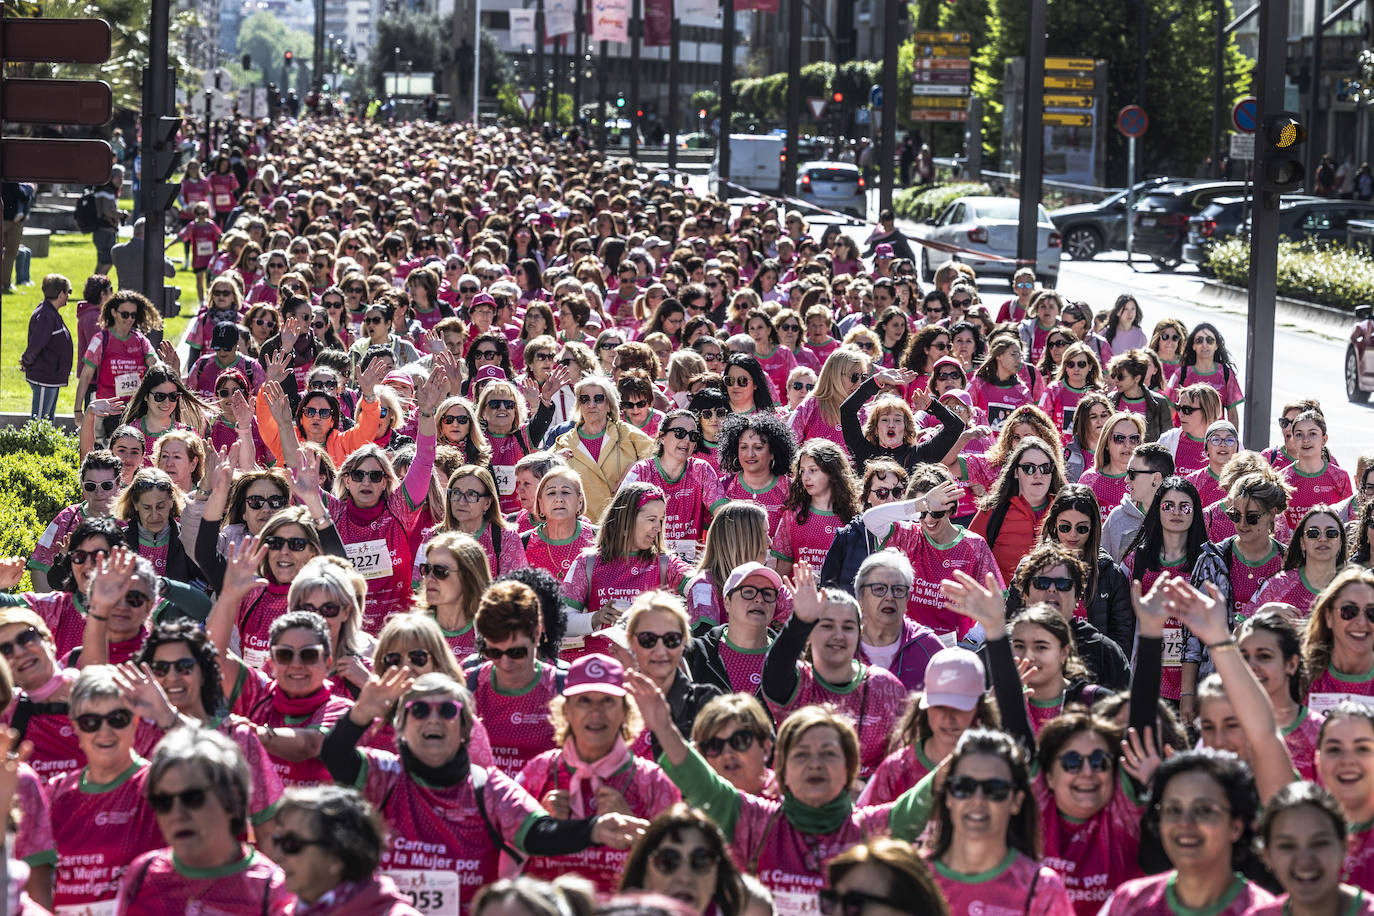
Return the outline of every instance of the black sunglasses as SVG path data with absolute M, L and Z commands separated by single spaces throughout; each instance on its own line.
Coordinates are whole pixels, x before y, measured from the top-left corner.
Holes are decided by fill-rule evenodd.
M 1033 576 L 1030 581 L 1031 586 L 1040 591 L 1048 591 L 1052 589 L 1059 592 L 1068 592 L 1072 590 L 1075 584 L 1073 578 L 1067 577 Z
M 322 839 L 305 838 L 293 833 L 280 833 L 273 835 L 273 843 L 278 850 L 287 855 L 297 855 L 310 845 L 323 846 L 329 846 L 328 842 Z
M 1049 462 L 1044 463 L 1022 462 L 1017 465 L 1018 470 L 1027 475 L 1032 475 L 1051 476 L 1053 469 L 1053 465 Z
M 680 850 L 670 847 L 662 847 L 650 854 L 649 859 L 659 873 L 666 876 L 676 873 L 685 861 L 692 873 L 699 875 L 709 874 L 718 864 L 720 859 L 719 855 L 703 847 L 693 848 L 686 857 Z
M 133 712 L 126 708 L 119 708 L 104 714 L 96 713 L 85 713 L 74 717 L 73 721 L 83 733 L 92 734 L 98 732 L 103 724 L 107 723 L 116 731 L 125 729 L 132 724 L 134 717 Z
M 439 719 L 450 721 L 457 718 L 462 708 L 460 703 L 452 699 L 435 702 L 420 700 L 414 700 L 407 704 L 406 708 L 409 714 L 418 720 L 427 720 L 433 714 Z
M 89 561 L 97 561 L 109 555 L 110 551 L 106 549 L 97 549 L 95 550 L 73 550 L 69 551 L 68 556 L 72 564 L 76 566 L 84 565 Z
M 361 483 L 365 481 L 376 484 L 382 482 L 386 477 L 385 471 L 377 470 L 366 471 L 358 469 L 352 469 L 349 475 L 351 480 L 356 483 Z
M 647 650 L 653 649 L 661 639 L 666 649 L 671 650 L 676 649 L 682 645 L 683 637 L 682 633 L 672 632 L 662 634 L 645 631 L 640 631 L 635 634 L 636 641 L 641 648 Z
M 1126 474 L 1127 472 L 1128 479 L 1133 481 L 1142 475 L 1151 475 L 1159 472 L 1146 469 L 1140 469 L 1128 468 Z
M 1354 619 L 1359 615 L 1361 608 L 1351 602 L 1340 606 L 1338 610 L 1339 615 L 1343 621 L 1350 621 Z M 1364 614 L 1369 622 L 1374 623 L 1374 605 L 1363 607 Z
M 276 665 L 284 667 L 293 664 L 298 657 L 301 665 L 313 665 L 319 662 L 325 655 L 323 646 L 312 645 L 303 647 L 298 650 L 288 646 L 273 646 L 271 652 L 273 661 Z
M 1057 522 L 1057 531 L 1061 534 L 1068 534 L 1076 532 L 1078 535 L 1085 536 L 1091 533 L 1091 526 L 1085 523 L 1076 525 L 1066 521 Z
M 101 491 L 108 492 L 112 491 L 116 485 L 115 481 L 108 480 L 97 482 L 89 481 L 83 482 L 83 491 L 90 493 L 95 492 L 98 486 Z
M 1224 513 L 1227 518 L 1234 524 L 1239 524 L 1243 514 L 1246 524 L 1253 526 L 1257 525 L 1262 517 L 1262 513 L 1256 512 L 1246 512 L 1242 514 L 1240 510 L 1232 508 L 1228 508 Z
M 1112 759 L 1108 752 L 1099 748 L 1086 755 L 1076 751 L 1067 751 L 1058 758 L 1060 765 L 1067 773 L 1079 773 L 1086 762 L 1093 772 L 1106 772 L 1111 768 Z
M 300 602 L 293 609 L 299 611 L 314 613 L 328 619 L 332 619 L 338 617 L 343 610 L 342 605 L 336 602 L 326 602 L 319 605 L 305 602 Z
M 1004 801 L 1009 797 L 1014 787 L 1010 781 L 996 778 L 980 780 L 969 776 L 961 776 L 951 779 L 947 784 L 947 790 L 950 797 L 962 800 L 973 797 L 976 792 L 981 790 L 987 799 L 999 802 Z
M 204 787 L 197 787 L 173 793 L 152 792 L 148 796 L 148 803 L 155 813 L 164 815 L 171 812 L 176 802 L 180 801 L 183 807 L 190 811 L 198 810 L 203 807 L 208 799 L 210 790 Z
M 482 648 L 482 656 L 493 661 L 499 660 L 503 657 L 507 657 L 515 661 L 523 660 L 528 657 L 530 650 L 528 646 L 518 646 L 505 649 L 501 649 L 489 646 Z
M 699 749 L 703 756 L 710 758 L 719 757 L 727 745 L 736 752 L 743 753 L 753 746 L 758 737 L 753 731 L 745 728 L 738 730 L 727 736 L 707 739 L 700 743 Z
M 256 495 L 250 495 L 245 497 L 244 503 L 249 509 L 256 510 L 262 509 L 264 505 L 273 510 L 279 510 L 285 507 L 288 501 L 287 497 L 279 495 L 270 496 Z
M 40 633 L 33 627 L 29 627 L 17 635 L 14 641 L 0 643 L 0 655 L 7 659 L 12 658 L 17 651 L 25 649 L 40 640 Z
M 285 547 L 294 553 L 301 553 L 312 545 L 306 537 L 286 537 L 271 535 L 263 538 L 263 542 L 269 550 L 278 551 Z
M 1322 537 L 1324 532 L 1326 539 L 1339 539 L 1341 535 L 1341 530 L 1336 527 L 1326 527 L 1324 530 L 1317 526 L 1312 526 L 1304 529 L 1304 535 L 1307 540 L 1316 540 Z
M 183 676 L 188 676 L 196 670 L 198 663 L 193 657 L 183 657 L 173 661 L 159 660 L 149 663 L 149 667 L 156 677 L 165 677 L 173 670 Z
M 697 442 L 701 439 L 701 435 L 697 430 L 680 427 L 673 427 L 665 431 L 665 435 L 670 433 L 679 440 L 688 439 L 693 442 Z
M 420 648 L 407 651 L 404 655 L 400 652 L 394 652 L 386 653 L 382 658 L 382 670 L 384 671 L 400 666 L 403 662 L 408 660 L 413 667 L 419 668 L 428 666 L 431 657 L 429 651 Z

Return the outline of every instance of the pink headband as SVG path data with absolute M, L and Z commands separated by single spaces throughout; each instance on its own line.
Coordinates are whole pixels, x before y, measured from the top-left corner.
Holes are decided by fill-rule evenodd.
M 659 487 L 654 486 L 643 494 L 638 500 L 636 504 L 636 511 L 640 510 L 648 503 L 654 501 L 667 501 L 667 497 Z

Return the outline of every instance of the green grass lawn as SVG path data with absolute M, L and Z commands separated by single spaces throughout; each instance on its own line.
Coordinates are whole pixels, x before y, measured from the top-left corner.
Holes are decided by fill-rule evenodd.
M 4 296 L 0 309 L 0 412 L 27 412 L 31 405 L 31 392 L 19 366 L 19 360 L 26 346 L 29 315 L 42 297 L 40 286 L 42 278 L 49 273 L 60 273 L 71 281 L 75 292 L 63 313 L 74 340 L 76 336 L 76 310 L 85 282 L 95 268 L 95 251 L 89 235 L 71 233 L 52 236 L 49 257 L 32 261 L 31 278 L 33 285 L 16 288 L 16 293 Z M 180 269 L 182 249 L 179 243 L 169 252 L 179 268 L 176 277 L 167 282 L 182 288 L 180 317 L 166 320 L 164 334 L 169 339 L 176 340 L 196 311 L 195 280 L 192 271 Z M 58 414 L 71 414 L 77 368 L 75 363 L 70 385 L 59 396 Z

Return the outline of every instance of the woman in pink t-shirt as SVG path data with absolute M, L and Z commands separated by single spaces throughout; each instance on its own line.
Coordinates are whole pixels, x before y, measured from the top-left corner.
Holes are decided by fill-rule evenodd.
M 1346 699 L 1374 704 L 1369 698 L 1374 696 L 1374 644 L 1369 637 L 1374 625 L 1374 571 L 1348 565 L 1320 594 L 1304 626 L 1305 663 L 1310 680 L 1307 705 L 1319 713 L 1324 713 L 1339 702 Z
M 190 901 L 223 916 L 252 916 L 285 914 L 292 896 L 286 888 L 282 869 L 239 838 L 248 827 L 249 773 L 235 743 L 214 731 L 178 728 L 158 745 L 148 770 L 145 793 L 168 847 L 144 854 L 129 865 L 119 884 L 118 913 L 174 916 L 184 912 Z
M 771 318 L 760 309 L 750 309 L 746 315 L 745 331 L 755 343 L 756 357 L 776 391 L 784 390 L 788 374 L 797 366 L 796 359 L 791 350 L 782 346 Z
M 1236 636 L 1240 652 L 1266 694 L 1296 771 L 1305 780 L 1315 779 L 1315 758 L 1318 734 L 1324 718 L 1304 704 L 1302 669 L 1302 644 L 1297 630 L 1291 620 L 1274 611 L 1264 611 L 1243 622 L 1237 629 Z
M 462 532 L 440 532 L 424 544 L 423 561 L 419 565 L 423 606 L 416 609 L 433 617 L 440 628 L 447 645 L 457 660 L 461 662 L 473 653 L 475 646 L 474 618 L 481 598 L 492 577 L 488 557 L 481 545 Z
M 1293 489 L 1288 508 L 1280 522 L 1280 539 L 1288 532 L 1298 532 L 1300 518 L 1305 510 L 1318 504 L 1335 506 L 1354 495 L 1349 473 L 1332 462 L 1327 447 L 1327 422 L 1319 410 L 1306 410 L 1291 423 L 1292 443 L 1296 450 L 1295 461 L 1281 472 Z
M 1351 826 L 1342 873 L 1344 879 L 1361 888 L 1374 887 L 1374 768 L 1370 764 L 1368 750 L 1374 743 L 1374 714 L 1365 696 L 1342 700 L 1329 710 L 1320 730 L 1317 758 L 1317 776 L 1320 783 L 1328 788 L 1339 803 L 1346 820 Z
M 1084 472 L 1076 482 L 1092 489 L 1098 501 L 1101 520 L 1104 524 L 1110 511 L 1118 506 L 1128 487 L 1127 471 L 1134 449 L 1145 440 L 1145 422 L 1139 414 L 1123 412 L 1112 416 L 1104 427 L 1096 446 L 1093 468 Z
M 1367 888 L 1343 879 L 1343 862 L 1349 839 L 1349 828 L 1338 804 L 1327 790 L 1311 782 L 1296 782 L 1282 788 L 1265 806 L 1256 831 L 1262 843 L 1262 858 L 1271 873 L 1287 893 L 1268 904 L 1252 908 L 1245 916 L 1284 916 L 1297 912 L 1339 916 L 1369 916 L 1374 913 L 1374 899 Z
M 1205 453 L 1206 434 L 1212 423 L 1223 418 L 1221 398 L 1211 386 L 1200 383 L 1171 392 L 1179 425 L 1163 433 L 1158 441 L 1174 454 L 1176 474 L 1185 475 L 1206 466 L 1208 462 Z
M 804 562 L 819 571 L 840 529 L 851 521 L 859 509 L 858 486 L 845 453 L 839 445 L 827 440 L 811 440 L 801 446 L 793 466 L 792 482 L 778 522 L 772 533 L 771 555 L 776 561 L 776 569 L 782 577 L 788 575 L 796 564 Z
M 1238 408 L 1245 399 L 1238 380 L 1239 372 L 1231 358 L 1222 335 L 1212 323 L 1202 322 L 1194 327 L 1184 343 L 1180 360 L 1180 371 L 1167 391 L 1174 392 L 1194 384 L 1206 384 L 1218 392 L 1226 418 L 1236 425 L 1240 423 Z
M 1291 606 L 1298 620 L 1306 617 L 1322 591 L 1335 580 L 1348 554 L 1347 533 L 1335 510 L 1322 504 L 1308 508 L 1301 516 L 1285 553 L 1282 571 L 1272 576 L 1253 595 L 1243 611 L 1247 616 L 1256 612 L 1266 603 L 1275 602 Z
M 869 358 L 856 350 L 847 348 L 833 352 L 825 361 L 816 379 L 814 390 L 802 400 L 789 420 L 789 425 L 799 444 L 814 438 L 823 438 L 844 448 L 844 439 L 841 421 L 841 408 L 845 401 L 859 386 L 868 372 Z
M 626 475 L 625 482 L 643 482 L 659 487 L 667 498 L 667 514 L 665 518 L 665 535 L 668 548 L 677 556 L 691 563 L 699 556 L 713 515 L 726 501 L 719 477 L 707 461 L 697 456 L 701 448 L 701 431 L 698 419 L 691 410 L 672 410 L 663 419 L 657 434 L 656 456 L 636 461 Z
M 531 520 L 536 527 L 521 534 L 527 560 L 532 566 L 546 570 L 561 582 L 581 552 L 594 545 L 596 528 L 583 520 L 585 501 L 580 477 L 571 468 L 555 467 L 540 479 L 535 491 Z
M 783 421 L 772 413 L 761 412 L 750 414 L 732 414 L 722 426 L 720 457 L 724 493 L 727 498 L 758 502 L 768 510 L 770 533 L 775 529 L 782 515 L 782 507 L 790 490 L 791 480 L 787 475 L 792 464 L 797 444 L 791 432 Z

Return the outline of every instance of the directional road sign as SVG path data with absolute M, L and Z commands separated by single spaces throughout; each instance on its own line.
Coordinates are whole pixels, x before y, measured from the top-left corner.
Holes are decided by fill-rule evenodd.
M 940 122 L 965 122 L 969 119 L 967 109 L 939 109 L 927 108 L 925 109 L 913 109 L 911 115 L 912 120 L 917 121 Z
M 969 44 L 971 40 L 971 33 L 948 31 L 932 31 L 918 30 L 913 33 L 914 41 L 918 44 Z
M 1045 61 L 1045 70 L 1093 71 L 1095 67 L 1095 60 L 1088 58 L 1054 57 L 1047 57 Z
M 1047 90 L 1056 89 L 1060 90 L 1091 91 L 1095 88 L 1095 80 L 1091 77 L 1045 75 L 1043 84 L 1043 88 Z
M 1043 115 L 1043 123 L 1053 125 L 1075 127 L 1091 127 L 1093 122 L 1091 113 L 1063 112 L 1045 111 Z
M 1068 109 L 1083 110 L 1092 109 L 1094 104 L 1093 98 L 1089 96 L 1071 95 L 1047 93 L 1043 96 L 1044 107 L 1048 109 Z
M 1238 131 L 1252 134 L 1256 129 L 1258 120 L 1257 109 L 1257 99 L 1253 96 L 1247 96 L 1238 100 L 1233 108 L 1232 115 L 1233 124 Z
M 1138 138 L 1144 134 L 1148 128 L 1149 120 L 1145 110 L 1139 106 L 1131 105 L 1122 108 L 1118 114 L 1116 125 L 1118 130 L 1125 136 L 1133 139 Z
M 919 58 L 913 61 L 913 67 L 915 71 L 930 70 L 970 70 L 971 62 L 967 57 L 961 58 L 954 58 L 942 57 L 940 58 Z
M 969 96 L 971 87 L 966 83 L 914 83 L 913 88 L 913 96 Z

